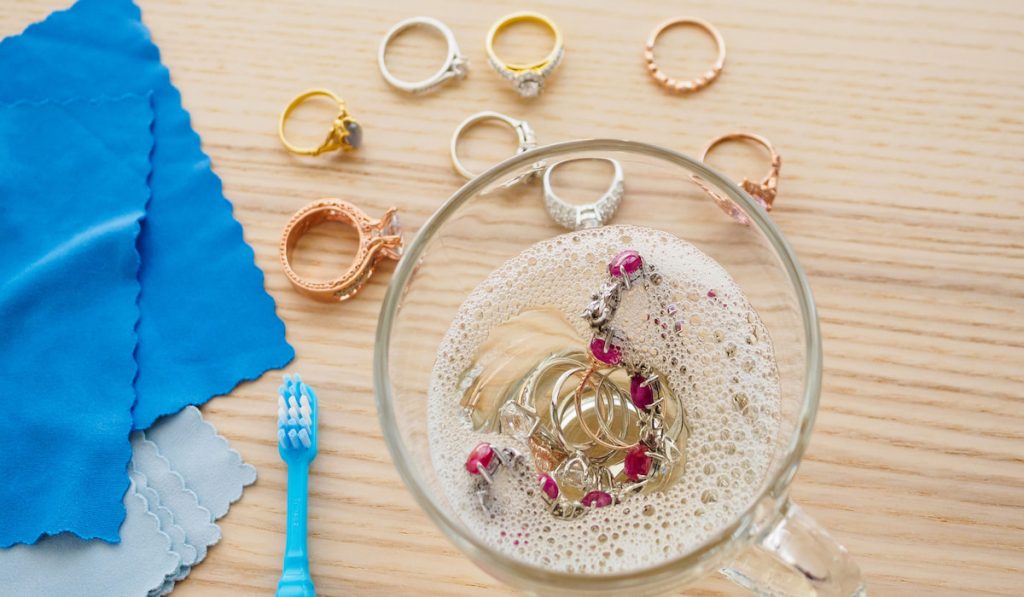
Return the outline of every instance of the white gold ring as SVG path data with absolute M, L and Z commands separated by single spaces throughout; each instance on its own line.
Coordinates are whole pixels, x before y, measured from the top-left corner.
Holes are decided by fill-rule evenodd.
M 453 166 L 457 173 L 467 179 L 473 179 L 476 175 L 465 167 L 458 156 L 457 149 L 458 143 L 465 130 L 483 121 L 492 120 L 500 121 L 512 128 L 518 139 L 517 155 L 537 147 L 536 136 L 532 128 L 527 121 L 516 119 L 495 111 L 483 111 L 470 116 L 457 126 L 453 134 L 450 145 L 450 155 Z M 536 173 L 536 168 L 524 174 L 505 184 L 510 184 L 524 180 Z
M 413 94 L 418 94 L 432 91 L 453 78 L 464 79 L 468 72 L 468 61 L 460 52 L 453 32 L 442 22 L 434 18 L 421 16 L 406 19 L 398 23 L 389 30 L 382 40 L 378 52 L 378 63 L 380 71 L 387 82 L 394 87 Z M 386 50 L 395 37 L 410 28 L 419 26 L 426 27 L 438 31 L 445 38 L 447 45 L 447 58 L 438 71 L 426 79 L 415 82 L 409 82 L 398 79 L 388 69 L 386 63 Z
M 624 178 L 621 164 L 614 159 L 599 157 L 583 157 L 569 159 L 553 164 L 544 171 L 543 183 L 545 207 L 550 216 L 560 225 L 571 230 L 578 230 L 602 226 L 607 223 L 620 205 L 624 191 Z M 573 205 L 561 198 L 554 192 L 551 180 L 552 173 L 557 167 L 572 162 L 590 160 L 606 161 L 613 166 L 614 172 L 612 182 L 601 198 L 595 202 L 581 205 Z

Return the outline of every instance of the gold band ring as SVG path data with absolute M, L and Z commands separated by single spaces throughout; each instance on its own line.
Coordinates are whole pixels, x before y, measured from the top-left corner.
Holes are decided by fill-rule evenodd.
M 284 146 L 291 152 L 300 155 L 316 156 L 323 153 L 340 149 L 346 151 L 356 150 L 362 143 L 362 129 L 358 122 L 348 113 L 345 102 L 333 92 L 325 89 L 313 89 L 304 92 L 295 97 L 286 107 L 280 116 L 278 129 L 279 137 Z M 334 101 L 338 107 L 338 114 L 333 121 L 332 126 L 322 143 L 316 147 L 299 147 L 289 142 L 285 135 L 285 129 L 286 121 L 297 107 L 308 100 L 315 97 L 326 97 Z
M 653 30 L 645 46 L 644 55 L 646 66 L 650 74 L 657 82 L 668 90 L 680 93 L 688 93 L 695 92 L 709 85 L 717 79 L 724 67 L 726 52 L 724 40 L 718 30 L 710 23 L 704 20 L 696 18 L 683 17 L 669 20 L 662 23 Z M 678 80 L 667 76 L 658 66 L 655 61 L 654 51 L 655 45 L 660 35 L 668 29 L 677 26 L 692 26 L 701 29 L 710 35 L 716 44 L 717 56 L 712 68 L 697 78 L 688 80 Z
M 490 64 L 499 75 L 511 82 L 515 90 L 523 97 L 536 97 L 543 89 L 545 80 L 559 64 L 564 54 L 564 45 L 561 31 L 553 21 L 544 15 L 534 12 L 521 12 L 508 15 L 496 22 L 488 32 L 485 42 L 485 48 Z M 494 48 L 494 42 L 499 33 L 515 23 L 529 22 L 539 24 L 550 30 L 554 37 L 554 45 L 548 54 L 539 61 L 531 63 L 508 63 L 499 57 Z

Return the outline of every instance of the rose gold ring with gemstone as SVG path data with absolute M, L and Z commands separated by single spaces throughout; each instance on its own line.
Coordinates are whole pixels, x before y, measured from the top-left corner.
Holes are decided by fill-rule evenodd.
M 724 40 L 718 30 L 709 22 L 698 18 L 682 17 L 665 21 L 656 27 L 649 36 L 644 51 L 644 58 L 647 69 L 656 82 L 670 91 L 681 93 L 690 93 L 698 91 L 709 85 L 718 78 L 724 67 L 726 52 Z M 717 56 L 711 68 L 699 77 L 688 80 L 677 80 L 666 75 L 656 63 L 654 51 L 657 40 L 665 31 L 676 26 L 689 26 L 696 27 L 708 33 L 715 43 L 717 52 Z
M 750 132 L 736 131 L 722 135 L 711 140 L 704 149 L 700 157 L 701 162 L 706 162 L 706 158 L 713 149 L 724 143 L 734 141 L 751 141 L 760 145 L 768 151 L 770 159 L 770 169 L 764 178 L 757 182 L 744 178 L 741 183 L 741 187 L 762 207 L 767 211 L 771 211 L 777 195 L 777 187 L 781 166 L 781 158 L 772 143 L 764 136 Z M 730 199 L 712 188 L 696 175 L 691 175 L 691 179 L 716 201 L 721 209 L 741 224 L 749 224 L 750 220 L 740 207 Z
M 702 153 L 700 159 L 703 163 L 711 151 L 716 147 L 726 142 L 748 140 L 758 144 L 765 148 L 769 152 L 770 160 L 770 169 L 766 176 L 758 183 L 745 178 L 740 185 L 749 194 L 767 211 L 771 211 L 777 192 L 777 186 L 781 165 L 781 158 L 772 144 L 765 136 L 749 132 L 736 131 L 717 137 L 709 142 Z
M 374 220 L 353 204 L 339 199 L 321 199 L 306 206 L 294 214 L 284 229 L 280 246 L 280 259 L 286 275 L 294 287 L 301 293 L 317 300 L 328 302 L 340 302 L 354 296 L 370 278 L 377 264 L 384 259 L 398 260 L 401 255 L 403 241 L 396 207 L 388 209 L 382 218 Z M 324 281 L 308 280 L 301 277 L 295 272 L 291 264 L 291 256 L 299 240 L 312 228 L 326 221 L 335 221 L 350 225 L 358 231 L 359 245 L 353 262 L 346 271 L 336 278 Z

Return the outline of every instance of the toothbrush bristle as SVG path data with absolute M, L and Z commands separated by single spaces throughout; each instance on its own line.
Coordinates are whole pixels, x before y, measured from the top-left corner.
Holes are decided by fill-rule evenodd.
M 283 384 L 279 387 L 278 408 L 278 438 L 280 446 L 284 449 L 307 450 L 313 447 L 314 436 L 313 431 L 315 412 L 315 396 L 309 387 L 302 383 L 297 375 L 291 376 L 285 375 Z

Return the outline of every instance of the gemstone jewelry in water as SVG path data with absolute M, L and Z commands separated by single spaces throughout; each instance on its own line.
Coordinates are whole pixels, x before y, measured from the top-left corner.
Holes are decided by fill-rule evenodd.
M 571 233 L 534 245 L 496 269 L 464 301 L 439 347 L 440 357 L 432 373 L 427 409 L 431 457 L 445 496 L 465 525 L 485 543 L 520 561 L 555 570 L 600 574 L 631 571 L 686 554 L 714 534 L 747 507 L 760 487 L 774 451 L 780 400 L 777 368 L 767 331 L 737 285 L 719 265 L 691 245 L 666 233 L 630 226 L 607 226 Z M 665 408 L 666 424 L 675 421 L 671 410 L 677 403 L 686 407 L 687 438 L 678 458 L 686 463 L 653 488 L 641 483 L 663 464 L 644 439 L 672 433 L 659 425 L 640 432 L 641 414 L 649 409 Z M 591 429 L 632 447 L 614 450 L 599 446 L 580 430 L 572 397 L 589 362 L 591 345 L 607 356 L 618 350 L 618 365 L 603 365 L 586 391 L 581 412 Z M 482 442 L 519 455 L 508 468 L 500 464 L 491 484 L 466 470 L 467 456 Z M 613 316 L 606 319 L 610 342 L 594 342 L 594 327 L 580 312 L 588 310 L 600 321 L 600 308 L 589 309 L 613 278 L 624 286 L 623 273 L 633 287 L 617 298 L 604 296 L 604 305 L 615 304 Z M 533 411 L 506 406 L 529 394 L 552 398 L 535 402 Z M 646 374 L 628 374 L 626 368 L 639 361 L 658 374 L 655 383 Z M 635 249 L 642 263 L 634 270 L 634 258 L 623 254 L 617 267 L 609 267 L 623 249 Z M 616 487 L 637 486 L 636 493 L 616 495 Z M 539 375 L 535 366 L 549 357 L 550 367 Z M 637 277 L 646 264 L 657 274 Z

